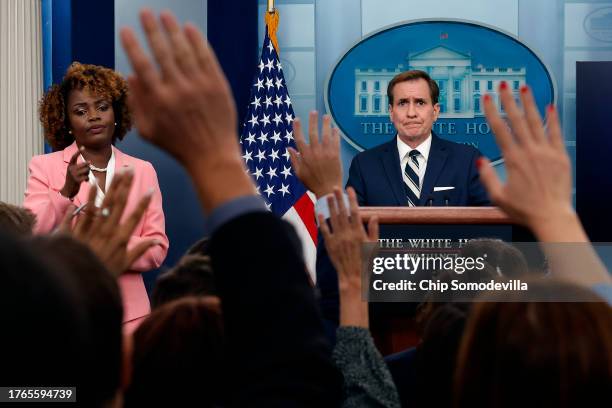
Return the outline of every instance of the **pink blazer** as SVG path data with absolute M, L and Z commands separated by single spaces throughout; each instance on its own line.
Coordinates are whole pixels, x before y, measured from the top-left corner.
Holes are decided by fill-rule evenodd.
M 127 155 L 113 147 L 115 155 L 115 171 L 128 167 L 133 168 L 134 174 L 132 187 L 124 213 L 124 218 L 134 210 L 140 198 L 152 187 L 154 192 L 151 202 L 144 216 L 135 229 L 128 244 L 130 248 L 146 239 L 156 239 L 162 243 L 152 247 L 132 265 L 131 270 L 120 277 L 119 282 L 124 305 L 124 321 L 127 322 L 147 315 L 151 309 L 142 276 L 139 272 L 143 272 L 159 267 L 166 257 L 169 245 L 168 239 L 165 233 L 165 221 L 162 206 L 162 199 L 155 170 L 150 163 Z M 50 232 L 60 224 L 71 201 L 59 193 L 65 182 L 68 162 L 77 149 L 76 142 L 61 151 L 33 157 L 30 162 L 28 184 L 23 205 L 36 215 L 35 233 L 42 234 Z M 78 206 L 86 202 L 89 190 L 84 182 L 73 203 Z

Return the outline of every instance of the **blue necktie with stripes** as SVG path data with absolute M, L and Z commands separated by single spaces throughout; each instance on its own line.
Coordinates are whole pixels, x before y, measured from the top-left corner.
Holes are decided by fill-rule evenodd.
M 404 182 L 406 186 L 406 190 L 408 205 L 411 207 L 417 206 L 420 196 L 420 180 L 418 175 L 419 167 L 418 157 L 421 153 L 417 150 L 413 150 L 409 152 L 408 159 L 404 171 Z

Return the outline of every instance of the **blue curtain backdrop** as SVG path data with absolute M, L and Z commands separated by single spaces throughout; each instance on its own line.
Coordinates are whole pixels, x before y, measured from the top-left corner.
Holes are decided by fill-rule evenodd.
M 115 30 L 114 23 L 114 0 L 98 0 L 94 1 L 80 0 L 72 0 L 71 21 L 71 44 L 73 60 L 84 63 L 114 67 L 115 63 L 114 34 Z
M 608 211 L 612 197 L 612 184 L 610 160 L 610 152 L 612 152 L 612 139 L 610 138 L 609 123 L 610 108 L 609 97 L 612 92 L 612 61 L 587 62 L 577 62 L 576 79 L 576 142 L 581 144 L 576 151 L 576 209 L 591 240 L 601 242 L 612 242 L 612 219 L 609 215 Z M 606 259 L 609 269 L 611 259 Z
M 230 82 L 237 106 L 239 125 L 244 118 L 250 95 L 251 84 L 257 63 L 258 53 L 258 17 L 256 1 L 241 1 L 239 7 L 231 7 L 231 2 L 219 0 L 209 0 L 207 22 L 208 38 Z
M 52 83 L 45 81 L 45 89 L 61 80 L 67 68 L 72 61 L 115 67 L 114 31 L 114 0 L 42 0 L 44 13 L 43 17 L 44 35 L 45 71 L 50 67 Z M 227 2 L 219 0 L 209 0 L 208 5 L 208 37 L 230 82 L 236 101 L 240 122 L 245 114 L 250 91 L 250 83 L 254 74 L 258 49 L 257 38 L 258 20 L 256 1 L 244 2 L 238 11 L 235 7 L 229 7 Z
M 94 1 L 78 0 L 42 0 L 43 44 L 44 88 L 48 89 L 52 84 L 60 82 L 67 68 L 73 61 L 114 67 L 114 0 L 98 0 Z M 50 147 L 46 145 L 45 152 L 51 152 Z

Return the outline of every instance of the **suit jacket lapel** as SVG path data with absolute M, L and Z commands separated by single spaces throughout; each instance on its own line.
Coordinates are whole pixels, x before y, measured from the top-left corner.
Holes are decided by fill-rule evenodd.
M 407 201 L 402 174 L 401 166 L 399 158 L 399 152 L 397 148 L 397 142 L 395 136 L 391 141 L 387 143 L 386 147 L 381 155 L 381 160 L 387 176 L 392 188 L 393 193 L 396 199 L 397 203 L 396 205 L 401 206 L 407 205 Z
M 448 155 L 448 153 L 438 137 L 432 132 L 432 141 L 426 169 L 418 205 L 423 206 L 426 202 L 433 192 L 433 188 L 438 178 L 440 173 L 444 166 Z
M 114 146 L 112 148 L 114 152 L 115 158 L 115 174 L 121 169 L 124 167 L 128 167 L 128 166 L 125 162 L 124 154 L 118 149 Z

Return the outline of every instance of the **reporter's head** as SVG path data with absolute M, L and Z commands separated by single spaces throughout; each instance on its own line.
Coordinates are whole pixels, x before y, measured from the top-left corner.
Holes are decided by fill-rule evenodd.
M 87 349 L 88 335 L 87 316 L 80 304 L 78 288 L 59 268 L 46 260 L 42 255 L 25 244 L 0 232 L 0 277 L 0 327 L 2 327 L 2 347 L 0 351 L 0 384 L 5 386 L 11 384 L 23 386 L 74 386 L 79 387 L 82 383 L 81 375 L 87 363 Z
M 187 297 L 164 305 L 157 309 L 138 327 L 133 336 L 133 376 L 125 398 L 126 406 L 192 406 L 209 407 L 218 406 L 226 395 L 223 384 L 225 383 L 224 365 L 225 359 L 223 328 L 219 300 L 212 297 Z
M 151 307 L 155 309 L 169 302 L 188 296 L 211 296 L 218 297 L 214 280 L 214 276 L 211 265 L 210 257 L 199 255 L 186 255 L 180 259 L 178 264 L 168 271 L 159 276 L 155 284 L 151 297 Z
M 83 369 L 80 376 L 84 384 L 79 393 L 79 401 L 85 401 L 92 406 L 100 406 L 116 400 L 120 389 L 123 369 L 122 336 L 123 306 L 117 281 L 89 248 L 67 235 L 57 235 L 53 236 L 39 236 L 29 242 L 30 247 L 42 255 L 48 264 L 56 266 L 65 279 L 69 281 L 77 290 L 79 309 L 85 316 L 87 324 L 87 342 L 82 344 L 89 363 Z
M 612 385 L 612 311 L 609 305 L 588 289 L 559 281 L 529 282 L 529 292 L 507 293 L 484 296 L 474 305 L 465 330 L 458 356 L 454 388 L 457 407 L 485 406 L 512 407 L 523 405 L 546 407 L 564 407 L 595 406 L 609 398 L 609 390 Z M 580 299 L 582 302 L 534 302 L 534 293 L 541 299 Z
M 12 205 L 4 202 L 0 202 L 0 230 L 22 236 L 26 236 L 31 235 L 36 221 L 35 215 L 29 210 L 25 208 Z

